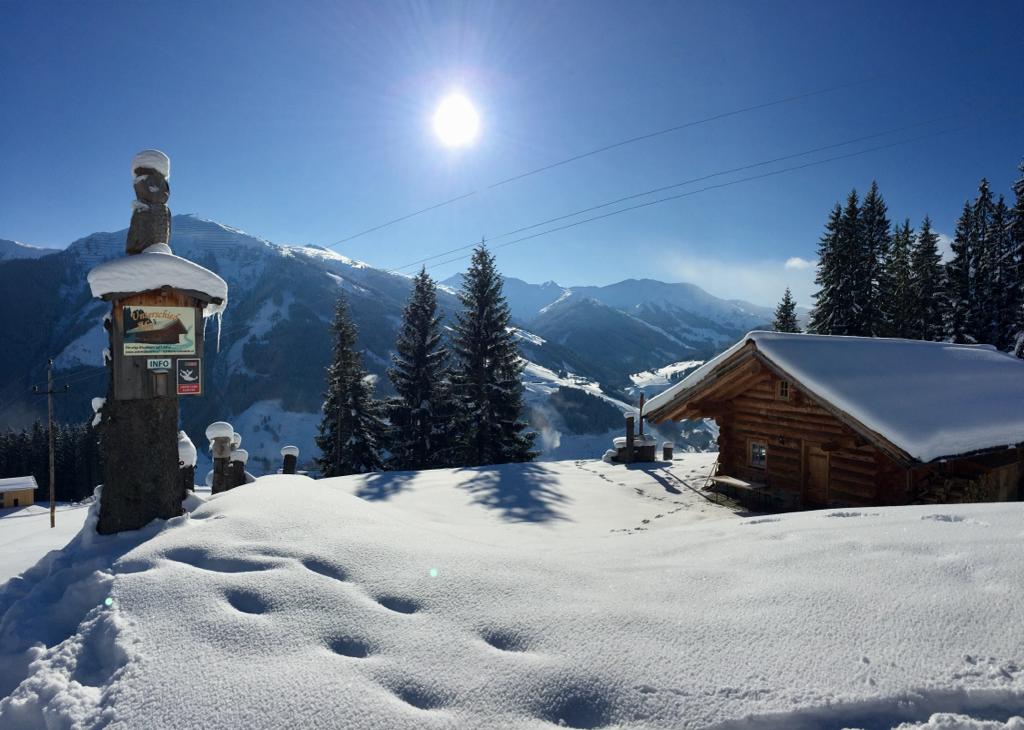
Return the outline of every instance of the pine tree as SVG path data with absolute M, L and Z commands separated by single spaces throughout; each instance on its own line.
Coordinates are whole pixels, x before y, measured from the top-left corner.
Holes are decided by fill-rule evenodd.
M 385 430 L 382 404 L 373 397 L 373 388 L 359 353 L 355 350 L 357 330 L 349 315 L 346 299 L 342 294 L 337 303 L 331 329 L 334 339 L 331 365 L 327 368 L 327 390 L 323 407 L 323 413 L 316 442 L 322 454 L 317 460 L 322 476 L 327 477 L 364 473 L 381 470 L 383 466 L 380 450 Z
M 974 342 L 993 343 L 996 337 L 995 329 L 999 318 L 997 301 L 993 294 L 997 285 L 998 267 L 994 236 L 995 226 L 995 207 L 992 194 L 987 179 L 983 178 L 979 184 L 979 193 L 972 210 L 968 252 L 970 291 L 967 325 L 968 332 Z
M 1001 194 L 993 207 L 992 224 L 989 243 L 993 261 L 988 295 L 991 301 L 990 328 L 988 341 L 1001 350 L 1009 348 L 1014 342 L 1012 330 L 1017 319 L 1018 311 L 1016 268 L 1014 260 L 1015 252 L 1009 222 L 1010 212 Z
M 973 291 L 971 274 L 973 211 L 970 202 L 965 202 L 961 215 L 957 223 L 951 247 L 953 257 L 945 266 L 943 301 L 943 322 L 944 338 L 952 342 L 963 343 L 975 341 L 969 332 Z
M 453 460 L 451 427 L 452 413 L 447 350 L 442 342 L 441 317 L 437 314 L 436 285 L 424 268 L 414 279 L 410 298 L 403 312 L 403 320 L 398 334 L 392 368 L 387 373 L 398 395 L 390 401 L 388 410 L 391 427 L 389 433 L 389 468 L 400 470 L 416 470 L 450 465 Z
M 842 208 L 837 201 L 826 223 L 825 231 L 819 241 L 818 252 L 818 262 L 815 281 L 819 289 L 813 296 L 815 303 L 811 313 L 809 331 L 819 334 L 833 334 L 836 329 L 840 328 L 844 313 L 837 308 L 837 300 L 840 287 L 840 274 L 838 267 L 840 242 L 839 237 L 843 214 Z
M 1010 210 L 1008 223 L 1010 244 L 1013 252 L 1010 256 L 1011 267 L 1010 271 L 1012 294 L 1008 307 L 1017 313 L 1007 337 L 1013 352 L 1019 357 L 1024 358 L 1024 161 L 1017 167 L 1021 175 L 1013 184 L 1014 204 Z
M 913 232 L 908 219 L 901 226 L 897 227 L 885 260 L 879 294 L 880 298 L 880 310 L 884 320 L 879 333 L 891 337 L 909 338 L 915 336 L 915 319 L 916 301 L 913 289 L 911 266 L 911 249 L 913 242 Z
M 796 312 L 796 302 L 792 297 L 790 288 L 786 287 L 783 297 L 775 311 L 775 315 L 772 327 L 774 331 L 792 333 L 797 333 L 801 331 L 798 322 Z
M 881 291 L 884 265 L 891 242 L 890 222 L 887 216 L 887 206 L 878 188 L 877 182 L 873 181 L 860 209 L 860 229 L 854 239 L 854 248 L 857 264 L 852 270 L 856 298 L 860 307 L 853 334 L 872 336 L 881 334 L 886 326 L 882 308 Z
M 923 221 L 911 254 L 910 264 L 911 272 L 911 285 L 913 297 L 913 313 L 910 337 L 926 340 L 941 340 L 943 331 L 942 320 L 942 302 L 943 270 L 938 246 L 939 236 L 932 230 L 930 218 L 926 216 Z
M 482 244 L 475 249 L 459 295 L 463 310 L 458 316 L 453 337 L 454 365 L 452 377 L 453 389 L 459 408 L 457 430 L 462 464 L 470 466 L 500 463 L 529 461 L 536 455 L 531 449 L 535 433 L 525 432 L 526 424 L 520 420 L 522 408 L 522 386 L 520 378 L 523 366 L 509 323 L 509 309 L 502 292 L 502 279 L 488 250 Z

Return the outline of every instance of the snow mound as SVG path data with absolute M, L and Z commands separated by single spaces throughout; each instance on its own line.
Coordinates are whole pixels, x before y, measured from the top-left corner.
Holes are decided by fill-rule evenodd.
M 173 254 L 167 246 L 153 245 L 139 254 L 117 258 L 94 267 L 88 274 L 88 280 L 93 297 L 100 298 L 107 295 L 136 293 L 159 289 L 165 286 L 199 292 L 217 301 L 208 303 L 203 314 L 208 317 L 222 313 L 227 308 L 228 288 L 226 282 L 218 275 L 198 264 Z
M 187 515 L 111 539 L 85 532 L 69 548 L 0 593 L 0 711 L 1 727 L 196 728 L 200 727 L 517 728 L 889 727 L 904 722 L 944 728 L 944 712 L 977 721 L 1012 718 L 1024 704 L 1024 624 L 1018 618 L 1024 594 L 1024 564 L 1016 557 L 1024 504 L 956 505 L 945 510 L 988 526 L 920 519 L 930 508 L 881 508 L 856 520 L 828 520 L 828 512 L 805 512 L 764 521 L 742 520 L 698 494 L 693 485 L 714 456 L 701 454 L 663 464 L 629 468 L 588 461 L 378 474 L 316 481 L 297 476 L 271 476 L 212 498 Z

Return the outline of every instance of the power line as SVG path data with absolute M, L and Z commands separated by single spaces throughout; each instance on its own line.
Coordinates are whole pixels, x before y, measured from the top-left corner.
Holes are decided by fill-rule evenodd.
M 959 114 L 948 114 L 928 120 L 886 130 L 814 148 L 708 174 L 633 194 L 585 208 L 513 230 L 491 238 L 492 242 L 528 230 L 620 203 L 638 198 L 729 174 L 735 173 L 848 145 L 933 124 L 957 117 Z M 479 242 L 474 242 L 417 260 L 390 270 L 391 273 L 397 273 L 405 269 L 463 250 L 475 247 Z
M 818 89 L 728 111 L 628 138 L 514 175 L 491 184 L 392 219 L 359 232 L 325 246 L 325 248 L 334 248 L 403 221 L 466 199 L 528 177 L 621 147 L 734 116 L 769 108 L 864 84 L 877 77 L 873 76 L 860 80 Z
M 933 137 L 957 132 L 977 125 L 969 124 L 918 136 L 841 155 L 834 156 L 756 175 L 750 176 L 689 191 L 630 206 L 515 239 L 495 247 L 501 248 L 568 229 L 591 222 L 615 216 L 620 214 L 687 197 L 711 190 L 724 188 L 741 183 L 753 181 L 854 157 L 903 145 Z M 465 259 L 470 255 L 461 255 L 432 265 L 428 268 L 433 268 Z M 1012 119 L 1018 117 L 1012 116 L 1005 119 Z

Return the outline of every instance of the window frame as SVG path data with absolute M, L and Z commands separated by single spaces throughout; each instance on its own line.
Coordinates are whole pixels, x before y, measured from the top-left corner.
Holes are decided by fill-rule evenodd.
M 750 468 L 767 471 L 767 452 L 768 440 L 748 439 L 747 444 L 747 466 Z M 755 463 L 754 454 L 755 445 L 761 447 L 763 454 L 761 463 Z
M 792 390 L 790 381 L 783 379 L 779 379 L 776 384 L 776 398 L 780 400 L 789 401 L 791 397 Z

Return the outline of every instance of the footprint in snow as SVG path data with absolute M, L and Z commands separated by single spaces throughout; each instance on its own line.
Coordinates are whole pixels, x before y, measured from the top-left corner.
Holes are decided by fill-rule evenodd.
M 335 580 L 343 582 L 347 580 L 347 574 L 343 569 L 319 558 L 312 557 L 305 558 L 300 561 L 303 566 L 311 571 Z
M 394 612 L 405 614 L 413 614 L 420 610 L 421 606 L 417 601 L 397 596 L 380 596 L 375 599 L 380 605 Z
M 336 654 L 347 657 L 354 658 L 366 658 L 371 652 L 371 648 L 369 644 L 359 639 L 348 636 L 341 635 L 332 638 L 327 641 L 328 648 Z

